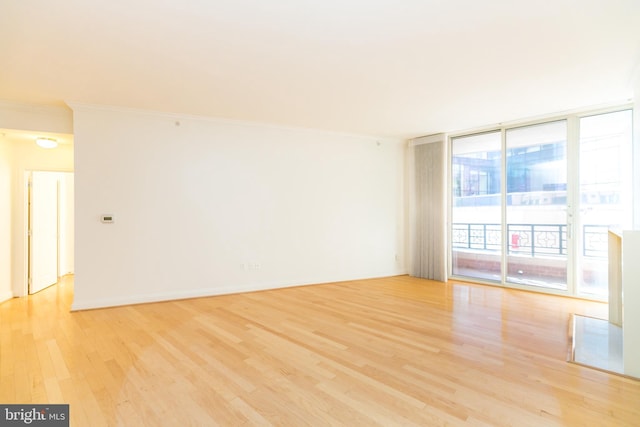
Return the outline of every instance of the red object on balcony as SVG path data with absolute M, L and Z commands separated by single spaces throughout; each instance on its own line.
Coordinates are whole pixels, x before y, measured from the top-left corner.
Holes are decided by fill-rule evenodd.
M 513 249 L 517 249 L 519 248 L 519 244 L 520 238 L 519 234 L 512 234 L 511 239 L 511 248 Z

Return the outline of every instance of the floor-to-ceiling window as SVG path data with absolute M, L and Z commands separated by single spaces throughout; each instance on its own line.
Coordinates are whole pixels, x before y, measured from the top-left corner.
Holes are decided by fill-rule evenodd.
M 577 291 L 580 296 L 606 297 L 608 291 L 607 232 L 610 227 L 621 230 L 631 228 L 632 222 L 632 110 L 624 110 L 610 113 L 581 117 L 579 124 L 579 189 L 576 225 L 579 232 L 576 236 L 578 240 L 577 263 Z
M 508 242 L 506 280 L 512 283 L 563 290 L 567 288 L 567 120 L 506 129 L 506 226 Z
M 501 190 L 502 166 L 501 133 L 497 131 L 454 138 L 452 145 L 452 226 L 451 233 L 452 255 L 452 274 L 494 281 L 501 281 L 502 240 L 501 209 L 502 201 Z
M 451 275 L 555 292 L 597 298 L 607 298 L 607 232 L 610 227 L 630 228 L 632 217 L 631 180 L 632 150 L 632 112 L 628 109 L 597 114 L 573 115 L 532 124 L 503 127 L 490 132 L 454 136 L 451 140 Z

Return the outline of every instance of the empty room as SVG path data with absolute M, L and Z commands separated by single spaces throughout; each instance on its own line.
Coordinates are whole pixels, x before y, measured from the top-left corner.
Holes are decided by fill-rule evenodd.
M 640 4 L 637 0 L 473 1 L 176 1 L 133 0 L 129 2 L 0 0 L 0 425 L 149 426 L 271 425 L 276 426 L 635 426 L 640 425 L 640 178 L 640 115 L 634 110 L 640 96 Z

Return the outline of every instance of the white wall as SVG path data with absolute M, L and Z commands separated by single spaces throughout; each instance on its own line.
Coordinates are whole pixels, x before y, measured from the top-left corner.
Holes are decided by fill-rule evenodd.
M 403 142 L 314 131 L 133 111 L 74 105 L 76 225 L 75 299 L 72 309 L 78 309 L 380 276 L 404 274 Z M 100 214 L 114 214 L 114 224 L 100 223 Z
M 0 302 L 4 301 L 12 297 L 13 293 L 11 285 L 11 183 L 10 146 L 10 142 L 0 135 Z
M 74 177 L 73 173 L 60 173 L 59 182 L 59 259 L 58 272 L 59 276 L 74 273 L 74 191 Z
M 634 229 L 640 230 L 640 63 L 637 63 L 634 81 L 634 108 L 633 115 L 634 149 L 634 202 Z
M 640 265 L 637 261 L 637 255 L 640 250 L 640 231 L 636 230 L 628 230 L 623 232 L 622 245 L 622 283 L 623 305 L 623 346 L 624 374 L 640 379 L 640 288 L 637 283 L 640 281 Z

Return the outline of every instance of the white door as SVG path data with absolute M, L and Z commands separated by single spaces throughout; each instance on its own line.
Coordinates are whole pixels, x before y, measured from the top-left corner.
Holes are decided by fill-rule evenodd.
M 58 278 L 58 184 L 59 174 L 50 172 L 32 172 L 30 195 L 30 230 L 29 293 L 32 294 L 56 283 Z

